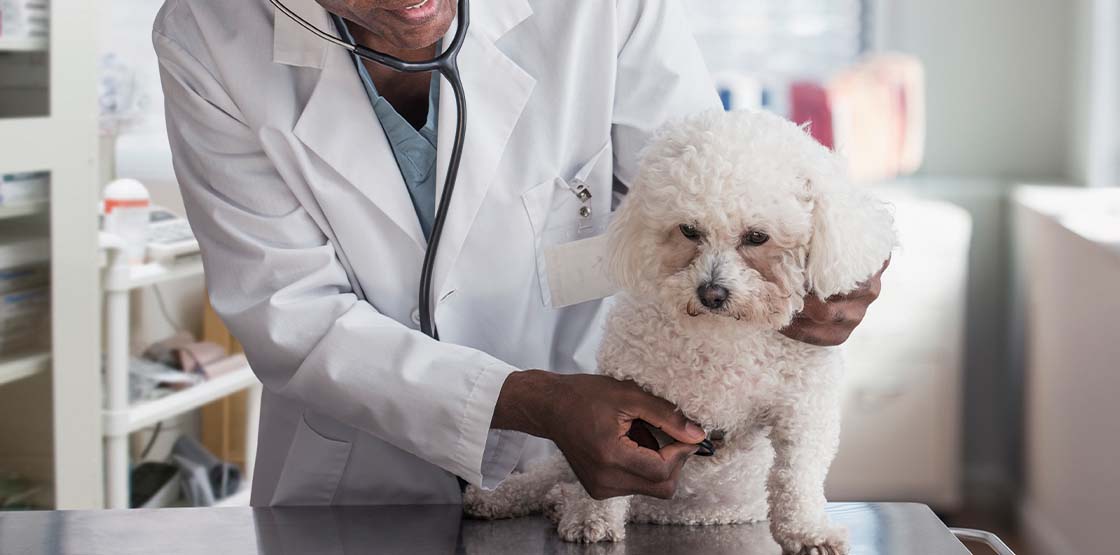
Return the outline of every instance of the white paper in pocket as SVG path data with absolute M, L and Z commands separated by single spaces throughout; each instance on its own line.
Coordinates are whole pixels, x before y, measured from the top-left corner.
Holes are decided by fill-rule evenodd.
M 616 289 L 609 277 L 606 264 L 607 242 L 605 233 L 590 238 L 548 246 L 544 250 L 544 264 L 547 281 L 546 304 L 554 308 L 559 308 L 606 297 L 615 293 Z

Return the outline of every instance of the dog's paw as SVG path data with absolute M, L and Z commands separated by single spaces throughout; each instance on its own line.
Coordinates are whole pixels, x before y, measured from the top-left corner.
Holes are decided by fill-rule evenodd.
M 776 535 L 775 539 L 783 549 L 783 555 L 848 555 L 850 549 L 847 530 L 841 527 L 832 526 L 820 531 L 813 531 L 801 534 L 797 533 L 784 534 L 780 536 Z
M 517 516 L 515 511 L 508 504 L 503 496 L 498 495 L 493 491 L 485 491 L 472 485 L 463 492 L 463 509 L 465 514 L 472 517 L 484 519 L 499 519 Z
M 617 542 L 625 539 L 625 526 L 619 526 L 601 517 L 591 517 L 587 519 L 571 518 L 565 516 L 560 519 L 557 531 L 561 539 L 568 542 L 581 543 Z
M 561 518 L 564 513 L 564 499 L 563 488 L 561 484 L 557 484 L 551 488 L 544 498 L 542 505 L 542 515 L 556 524 L 559 524 Z

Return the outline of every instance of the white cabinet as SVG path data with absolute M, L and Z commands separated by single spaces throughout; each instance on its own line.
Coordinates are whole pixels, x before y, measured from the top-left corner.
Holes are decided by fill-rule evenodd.
M 1032 186 L 1019 188 L 1014 195 L 1016 245 L 1022 257 L 1017 268 L 1023 281 L 1026 361 L 1025 384 L 1026 397 L 1025 482 L 1021 505 L 1021 531 L 1037 553 L 1088 554 L 1116 553 L 1115 525 L 1120 488 L 1120 441 L 1118 437 L 1120 378 L 1120 341 L 1117 325 L 1120 303 L 1120 188 L 1043 187 Z
M 108 262 L 104 277 L 106 324 L 106 402 L 103 425 L 105 437 L 105 482 L 107 507 L 113 509 L 129 509 L 129 469 L 128 436 L 133 432 L 192 410 L 241 390 L 251 389 L 245 432 L 246 444 L 245 485 L 250 483 L 254 465 L 261 386 L 247 362 L 235 370 L 157 399 L 134 403 L 129 403 L 129 294 L 136 289 L 202 274 L 203 268 L 200 256 L 166 263 L 155 262 L 130 266 L 117 238 L 103 234 L 103 243 L 117 245 L 106 250 Z M 225 499 L 225 505 L 241 501 L 249 490 L 245 486 L 243 495 Z
M 828 492 L 830 500 L 922 501 L 939 508 L 952 508 L 960 502 L 962 452 L 961 410 L 965 299 L 971 220 L 964 210 L 944 202 L 922 199 L 902 193 L 883 192 L 880 196 L 894 204 L 896 224 L 901 244 L 883 278 L 882 294 L 845 347 L 847 365 L 846 390 L 840 450 L 829 475 Z
M 8 407 L 29 406 L 37 410 L 20 422 L 8 422 L 0 435 L 0 470 L 15 470 L 47 485 L 56 508 L 94 508 L 102 506 L 101 461 L 89 454 L 101 451 L 100 399 L 91 393 L 99 390 L 99 301 L 97 243 L 97 99 L 95 30 L 91 25 L 95 4 L 94 0 L 50 0 L 50 39 L 0 40 L 0 174 L 46 171 L 50 174 L 49 202 L 0 209 L 4 223 L 40 233 L 50 261 L 50 350 L 0 361 L 0 402 Z

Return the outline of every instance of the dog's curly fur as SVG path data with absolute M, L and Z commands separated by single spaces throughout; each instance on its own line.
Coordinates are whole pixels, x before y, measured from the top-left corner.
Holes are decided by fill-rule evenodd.
M 853 290 L 882 266 L 895 244 L 893 220 L 885 206 L 846 182 L 843 161 L 813 140 L 801 127 L 768 112 L 707 112 L 664 126 L 644 153 L 640 175 L 609 228 L 611 272 L 622 290 L 609 316 L 598 359 L 602 374 L 635 381 L 648 391 L 671 402 L 706 429 L 725 432 L 714 458 L 692 458 L 683 469 L 674 499 L 662 500 L 639 496 L 594 500 L 584 491 L 561 456 L 508 479 L 491 492 L 469 488 L 464 500 L 467 513 L 488 518 L 521 516 L 540 509 L 553 518 L 563 539 L 584 542 L 623 540 L 627 521 L 703 525 L 770 520 L 771 533 L 787 554 L 846 554 L 846 532 L 830 524 L 825 514 L 824 480 L 838 445 L 842 364 L 838 350 L 794 341 L 779 333 L 802 308 L 807 291 L 823 299 Z M 728 292 L 723 304 L 701 302 L 702 286 L 719 286 Z

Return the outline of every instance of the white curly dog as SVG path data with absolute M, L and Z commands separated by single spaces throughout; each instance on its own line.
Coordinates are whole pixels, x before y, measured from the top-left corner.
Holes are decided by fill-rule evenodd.
M 771 534 L 786 553 L 820 555 L 848 553 L 846 531 L 830 524 L 825 513 L 824 481 L 838 445 L 842 367 L 839 350 L 794 341 L 779 333 L 801 309 L 807 290 L 823 299 L 851 291 L 881 268 L 896 243 L 892 216 L 886 207 L 846 181 L 843 161 L 790 121 L 764 112 L 706 112 L 663 127 L 645 151 L 639 176 L 611 224 L 608 235 L 611 272 L 621 289 L 610 312 L 598 357 L 600 372 L 621 380 L 630 380 L 672 403 L 707 430 L 718 430 L 715 456 L 690 460 L 681 471 L 675 496 L 669 501 L 640 496 L 592 500 L 561 456 L 509 478 L 492 491 L 469 488 L 464 499 L 466 513 L 485 518 L 507 518 L 543 511 L 556 521 L 562 539 L 579 542 L 617 541 L 624 538 L 626 522 L 701 525 L 770 521 Z

